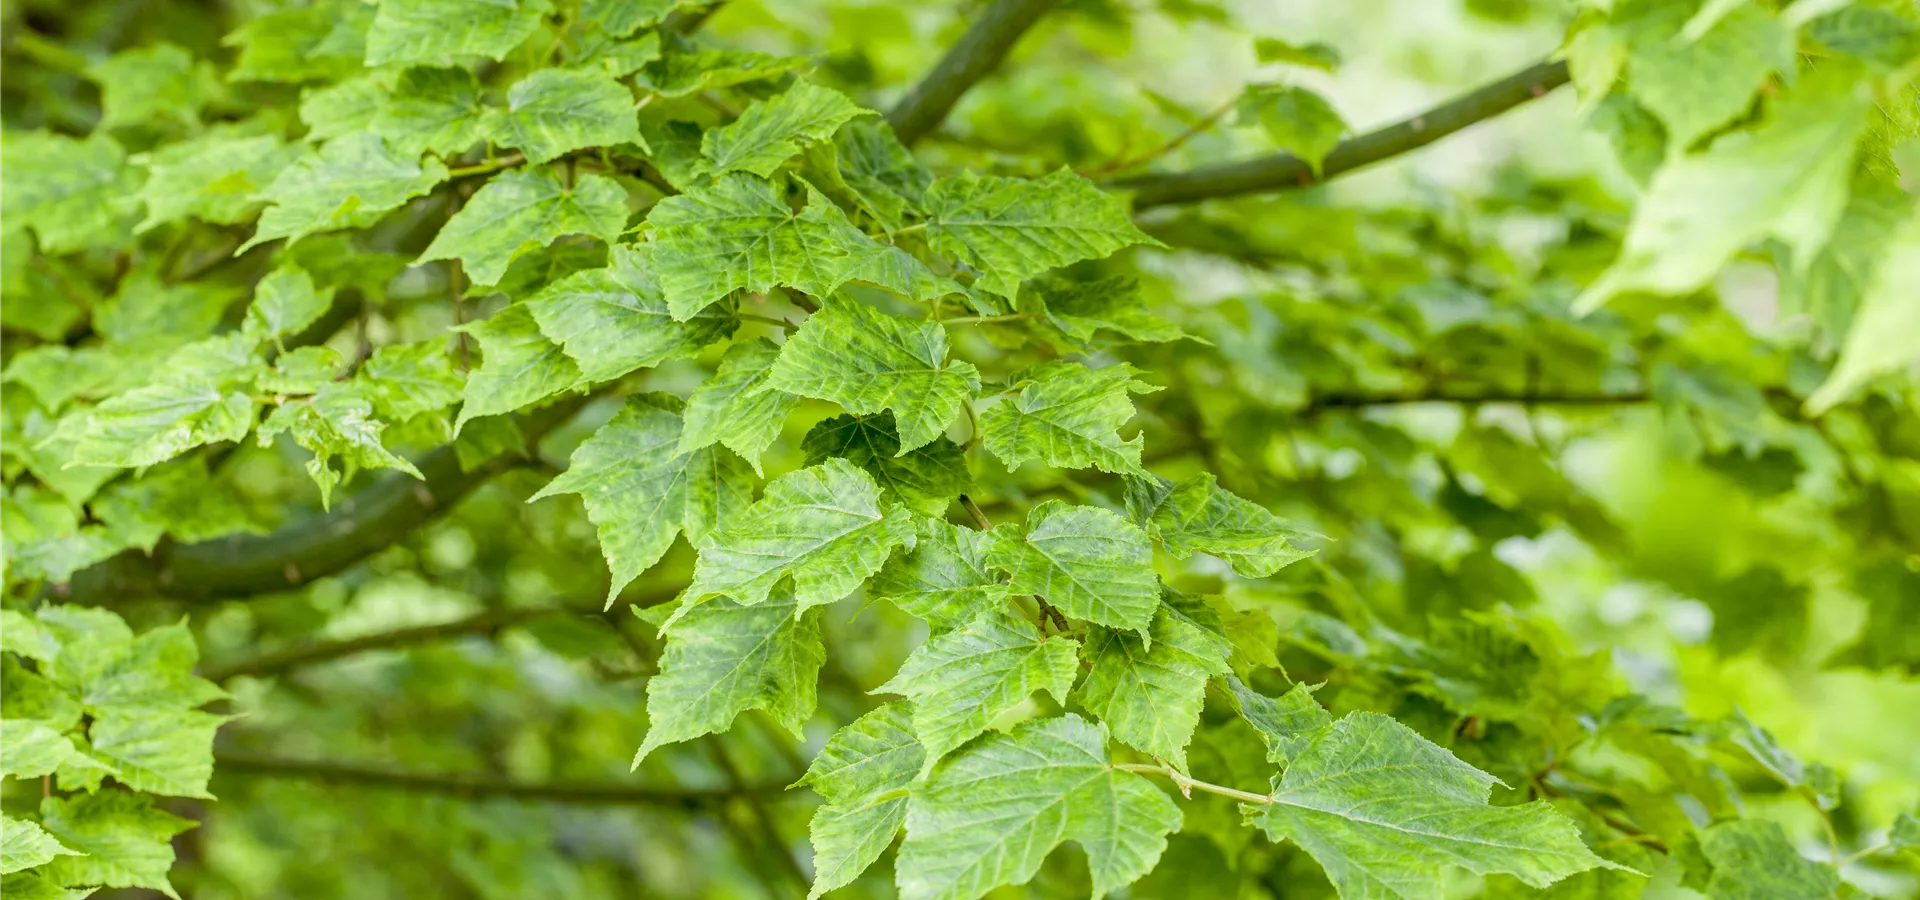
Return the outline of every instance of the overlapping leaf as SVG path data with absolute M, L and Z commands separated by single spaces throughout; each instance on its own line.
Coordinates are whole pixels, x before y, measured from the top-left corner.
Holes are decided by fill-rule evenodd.
M 1062 703 L 1079 671 L 1073 643 L 1065 638 L 1045 638 L 1033 624 L 1010 614 L 1003 605 L 985 608 L 962 627 L 931 637 L 910 655 L 897 674 L 874 692 L 900 694 L 913 701 L 913 730 L 925 749 L 928 770 L 947 754 L 987 729 L 996 717 L 1023 702 L 1036 690 L 1043 690 Z
M 818 612 L 808 612 L 792 594 L 784 591 L 748 607 L 721 596 L 694 604 L 670 628 L 658 675 L 648 682 L 649 729 L 634 759 L 635 768 L 657 747 L 727 730 L 739 713 L 758 708 L 798 738 L 816 703 L 816 679 L 824 658 Z
M 970 362 L 948 362 L 948 340 L 939 323 L 917 322 L 887 315 L 861 303 L 843 301 L 833 303 L 809 318 L 783 348 L 767 379 L 766 388 L 836 402 L 855 415 L 870 415 L 891 409 L 899 433 L 900 455 L 914 450 L 937 438 L 979 388 L 979 372 Z
M 1020 373 L 1013 380 L 1022 387 L 1017 395 L 1002 399 L 979 415 L 982 444 L 1011 469 L 1033 459 L 1054 466 L 1073 468 L 1094 467 L 1108 472 L 1145 474 L 1140 462 L 1142 438 L 1123 441 L 1117 432 L 1135 412 L 1129 393 L 1148 389 L 1136 380 L 1137 371 L 1125 363 L 1092 370 L 1077 363 L 1053 361 Z
M 720 177 L 713 185 L 662 200 L 647 217 L 660 281 L 676 318 L 687 318 L 736 289 L 764 293 L 784 284 L 816 296 L 825 296 L 845 280 L 851 250 L 868 248 L 873 242 L 853 228 L 839 208 L 810 188 L 805 209 L 795 213 L 772 184 L 749 175 L 736 173 Z
M 1263 508 L 1219 487 L 1212 473 L 1203 473 L 1177 483 L 1150 474 L 1127 479 L 1127 507 L 1132 519 L 1160 540 L 1162 548 L 1178 559 L 1187 559 L 1196 549 L 1226 559 L 1240 576 L 1256 578 L 1269 576 L 1279 569 L 1313 554 L 1292 544 L 1302 533 Z
M 868 584 L 868 596 L 894 603 L 904 611 L 926 620 L 937 631 L 961 627 L 989 608 L 1000 608 L 1009 595 L 1003 579 L 987 567 L 987 553 L 992 541 L 992 534 L 964 528 L 929 518 L 920 522 L 917 542 L 911 551 L 895 553 Z
M 1117 200 L 1074 173 L 1064 170 L 1033 180 L 964 174 L 934 182 L 926 191 L 924 202 L 929 217 L 928 240 L 936 251 L 950 256 L 977 270 L 976 285 L 1006 297 L 1016 296 L 1020 282 L 1057 267 L 1084 260 L 1102 258 L 1129 245 L 1155 242 L 1138 229 Z
M 492 138 L 498 145 L 520 149 L 532 164 L 544 163 L 576 149 L 591 147 L 609 147 L 625 143 L 645 144 L 637 128 L 634 98 L 628 89 L 608 74 L 588 69 L 540 69 L 514 85 L 507 93 L 508 107 L 500 117 Z
M 922 769 L 925 752 L 911 728 L 912 704 L 897 702 L 881 706 L 837 731 L 813 760 L 800 784 L 811 787 L 827 801 L 814 813 L 811 823 L 815 875 L 809 898 L 850 883 L 889 847 L 905 821 L 908 800 L 907 789 Z
M 800 142 L 827 141 L 844 122 L 869 112 L 838 92 L 800 80 L 782 94 L 750 106 L 731 124 L 705 132 L 701 147 L 715 174 L 742 170 L 766 177 L 800 150 Z
M 987 564 L 1010 573 L 1013 593 L 1038 595 L 1075 618 L 1147 635 L 1160 599 L 1159 582 L 1152 569 L 1152 548 L 1145 533 L 1116 514 L 1096 507 L 1072 506 L 1051 499 L 1030 509 L 1024 526 L 1005 524 L 995 527 Z
M 476 284 L 497 284 L 515 258 L 569 234 L 586 234 L 612 244 L 626 225 L 625 192 L 610 178 L 593 174 L 581 175 L 570 187 L 557 173 L 544 169 L 525 169 L 498 175 L 477 192 L 458 214 L 451 217 L 417 262 L 458 258 L 464 262 L 466 274 Z
M 1095 627 L 1090 634 L 1082 654 L 1090 666 L 1087 676 L 1075 690 L 1073 699 L 1102 722 L 1116 740 L 1186 770 L 1186 750 L 1199 720 L 1207 680 L 1228 673 L 1226 661 L 1232 646 L 1221 631 L 1218 619 L 1193 600 L 1183 607 L 1168 602 L 1154 615 L 1150 646 L 1131 633 Z
M 411 198 L 425 193 L 447 178 L 447 168 L 437 160 L 399 153 L 378 136 L 364 132 L 337 137 L 279 172 L 270 185 L 256 197 L 272 204 L 262 214 L 253 236 L 241 249 L 282 237 L 293 241 L 318 231 L 367 226 Z
M 562 345 L 588 382 L 608 381 L 638 368 L 656 366 L 667 360 L 692 355 L 705 346 L 730 335 L 739 324 L 730 307 L 711 306 L 685 321 L 675 320 L 653 275 L 650 246 L 614 247 L 607 267 L 578 272 L 548 286 L 525 303 L 544 334 Z

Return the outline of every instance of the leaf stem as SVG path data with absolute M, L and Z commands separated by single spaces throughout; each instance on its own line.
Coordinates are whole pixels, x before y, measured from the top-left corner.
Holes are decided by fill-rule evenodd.
M 486 161 L 469 166 L 448 169 L 448 178 L 456 178 L 490 173 L 522 165 L 526 160 L 523 154 L 517 152 L 500 158 Z
M 1192 790 L 1199 790 L 1257 805 L 1270 805 L 1274 802 L 1271 796 L 1249 792 L 1193 779 L 1161 761 L 1156 764 L 1114 764 L 1112 768 L 1140 774 L 1160 774 L 1169 778 L 1186 798 L 1190 799 Z
M 741 320 L 758 322 L 778 326 L 790 333 L 798 328 L 796 324 L 785 319 L 749 313 L 736 313 L 737 317 Z
M 1012 314 L 993 316 L 976 316 L 953 318 L 941 320 L 942 324 L 950 325 L 973 324 L 988 324 L 1033 319 L 1045 318 L 1044 314 L 1034 313 L 1016 313 Z

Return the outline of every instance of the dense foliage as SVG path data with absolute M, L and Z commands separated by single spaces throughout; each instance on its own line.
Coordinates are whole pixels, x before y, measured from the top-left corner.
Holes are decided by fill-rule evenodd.
M 1432 900 L 1473 895 L 1768 900 L 1920 895 L 1920 8 L 1911 0 L 1370 0 L 1312 10 L 1188 0 L 954 2 L 600 0 L 18 0 L 4 10 L 4 569 L 1 892 L 22 900 L 113 891 L 199 897 L 1105 896 Z

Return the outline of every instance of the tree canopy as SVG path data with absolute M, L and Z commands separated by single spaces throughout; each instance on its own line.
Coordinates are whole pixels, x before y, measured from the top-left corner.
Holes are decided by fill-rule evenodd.
M 5 595 L 0 607 L 0 889 L 7 897 L 356 898 L 1241 897 L 1291 900 L 1916 898 L 1920 889 L 1920 7 L 1912 0 L 1377 0 L 1322 5 L 1189 0 L 222 0 L 21 0 L 0 11 L 0 463 Z

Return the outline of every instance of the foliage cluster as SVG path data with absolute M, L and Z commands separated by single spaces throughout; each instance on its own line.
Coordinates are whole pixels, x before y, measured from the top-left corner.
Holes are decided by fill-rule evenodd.
M 200 4 L 21 1 L 5 11 L 3 569 L 0 889 L 10 898 L 83 897 L 100 888 L 193 897 L 862 896 L 968 900 L 996 893 L 1434 900 L 1451 895 L 1800 900 L 1920 891 L 1920 380 L 1920 11 L 1911 0 L 1469 0 L 1466 32 L 1558 37 L 1552 58 L 1382 130 L 1357 135 L 1336 101 L 1365 38 L 1261 28 L 1259 13 L 1200 2 L 772 3 L 653 0 L 326 0 Z M 1464 186 L 1370 176 L 1374 197 L 1329 183 L 1572 84 L 1531 127 L 1576 160 L 1515 160 Z M 1179 91 L 1163 51 L 1237 58 L 1226 92 Z

